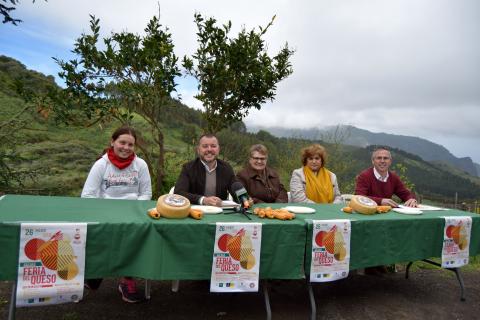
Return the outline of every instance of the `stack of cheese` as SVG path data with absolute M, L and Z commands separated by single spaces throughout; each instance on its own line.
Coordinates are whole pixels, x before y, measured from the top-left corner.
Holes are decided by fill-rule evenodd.
M 189 215 L 196 219 L 200 219 L 203 217 L 203 213 L 198 210 L 191 209 L 190 201 L 186 198 L 180 195 L 174 194 L 166 194 L 159 197 L 156 207 L 148 210 L 148 214 L 151 218 L 155 219 L 159 219 L 160 217 L 182 219 L 180 218 L 185 218 Z
M 354 211 L 362 214 L 371 215 L 377 213 L 385 213 L 391 210 L 391 206 L 377 206 L 377 203 L 371 199 L 365 196 L 355 195 L 350 201 L 348 207 L 344 207 L 342 210 L 347 213 L 351 213 Z
M 186 198 L 182 196 L 174 194 L 167 194 L 159 197 L 156 208 L 158 213 L 163 217 L 170 218 L 184 218 L 188 216 L 190 207 L 190 201 Z

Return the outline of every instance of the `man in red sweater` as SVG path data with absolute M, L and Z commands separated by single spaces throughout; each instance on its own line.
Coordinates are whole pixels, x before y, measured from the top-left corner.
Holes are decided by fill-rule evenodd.
M 393 194 L 397 196 L 403 201 L 405 206 L 412 207 L 417 207 L 417 202 L 413 193 L 408 190 L 397 175 L 388 170 L 392 163 L 392 157 L 390 151 L 384 148 L 378 148 L 373 151 L 372 156 L 372 161 L 373 167 L 363 171 L 357 176 L 356 181 L 355 194 L 366 196 L 377 202 L 378 205 L 388 205 L 392 207 L 398 207 L 398 205 L 392 198 Z

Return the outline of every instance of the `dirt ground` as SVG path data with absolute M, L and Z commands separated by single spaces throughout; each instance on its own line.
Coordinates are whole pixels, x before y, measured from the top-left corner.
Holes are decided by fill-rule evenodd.
M 410 274 L 410 279 L 406 280 L 401 269 L 400 272 L 378 276 L 354 274 L 347 279 L 330 283 L 316 284 L 312 287 L 315 293 L 317 312 L 317 319 L 440 319 L 480 319 L 480 271 L 463 272 L 466 289 L 466 302 L 460 302 L 460 287 L 453 273 L 443 270 L 418 270 Z M 113 278 L 104 281 L 99 291 L 90 293 L 81 303 L 42 307 L 16 309 L 16 320 L 61 320 L 132 319 L 144 320 L 155 319 L 265 319 L 266 315 L 263 297 L 261 293 L 217 294 L 209 293 L 209 281 L 182 281 L 178 293 L 171 292 L 171 283 L 167 281 L 156 281 L 152 283 L 151 300 L 135 305 L 123 303 L 116 289 L 117 283 Z M 268 283 L 272 312 L 272 319 L 309 319 L 310 311 L 307 289 L 304 281 L 294 280 L 273 280 Z M 0 319 L 7 319 L 11 287 L 11 282 L 2 281 L 0 285 Z

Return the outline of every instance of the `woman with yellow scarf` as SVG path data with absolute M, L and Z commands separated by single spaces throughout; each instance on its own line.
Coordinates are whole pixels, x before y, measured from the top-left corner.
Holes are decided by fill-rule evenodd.
M 290 183 L 291 202 L 318 203 L 342 203 L 341 194 L 338 185 L 336 175 L 325 168 L 326 158 L 326 151 L 324 147 L 318 144 L 314 144 L 302 150 L 302 159 L 303 167 L 293 171 Z

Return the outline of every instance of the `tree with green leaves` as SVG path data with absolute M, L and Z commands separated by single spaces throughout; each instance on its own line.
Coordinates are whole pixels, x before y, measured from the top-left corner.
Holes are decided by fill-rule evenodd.
M 19 0 L 1 0 L 0 5 L 0 15 L 4 17 L 2 23 L 6 24 L 7 23 L 11 23 L 16 26 L 19 23 L 23 21 L 21 19 L 17 19 L 11 16 L 12 11 L 16 9 L 15 5 L 19 4 Z M 34 3 L 35 1 L 36 0 L 31 1 Z
M 180 76 L 180 71 L 177 65 L 178 60 L 173 51 L 174 47 L 168 28 L 163 28 L 157 17 L 153 17 L 148 23 L 143 36 L 124 31 L 119 33 L 112 32 L 111 36 L 103 39 L 103 43 L 99 45 L 100 20 L 91 15 L 90 28 L 92 34 L 82 34 L 75 42 L 73 52 L 79 58 L 66 61 L 55 59 L 61 68 L 60 77 L 65 80 L 66 88 L 62 90 L 56 90 L 50 93 L 45 103 L 51 105 L 55 112 L 56 119 L 66 124 L 88 126 L 104 121 L 118 120 L 123 124 L 130 124 L 135 119 L 142 118 L 148 129 L 142 131 L 143 138 L 149 135 L 153 141 L 153 147 L 149 145 L 137 144 L 143 154 L 155 182 L 153 189 L 154 195 L 158 195 L 166 188 L 163 184 L 164 175 L 164 136 L 161 122 L 163 110 L 173 104 L 171 96 L 176 89 L 175 77 Z
M 17 168 L 15 164 L 23 159 L 16 151 L 18 140 L 17 134 L 28 125 L 28 113 L 32 111 L 32 105 L 26 105 L 19 111 L 0 123 L 0 140 L 2 143 L 0 146 L 0 193 L 6 192 L 9 193 L 13 193 L 17 192 L 23 187 L 25 178 L 32 178 L 35 176 L 35 172 Z
M 0 15 L 2 15 L 4 19 L 3 19 L 2 23 L 13 23 L 11 24 L 16 25 L 21 22 L 23 22 L 19 19 L 14 18 L 11 16 L 11 12 L 15 10 L 15 6 L 17 5 L 19 1 L 17 0 L 1 0 L 0 7 Z M 9 6 L 8 2 L 9 3 L 11 4 Z
M 409 179 L 407 175 L 407 171 L 408 169 L 406 165 L 401 163 L 396 163 L 392 168 L 393 171 L 399 176 L 401 180 L 408 189 L 413 192 L 415 191 L 415 184 Z
M 28 193 L 24 188 L 29 183 L 35 181 L 39 173 L 47 173 L 49 168 L 40 169 L 18 165 L 26 160 L 19 147 L 25 144 L 23 140 L 24 135 L 29 131 L 34 130 L 35 124 L 39 121 L 43 121 L 46 114 L 35 108 L 36 107 L 31 101 L 33 97 L 39 94 L 43 94 L 48 87 L 54 85 L 54 81 L 53 77 L 47 77 L 35 71 L 27 70 L 25 66 L 15 59 L 0 55 L 0 146 L 0 192 L 11 193 Z
M 287 43 L 273 58 L 268 55 L 263 37 L 273 23 L 275 16 L 265 28 L 260 27 L 258 32 L 254 30 L 248 31 L 243 28 L 236 38 L 231 38 L 229 34 L 232 25 L 230 21 L 222 26 L 217 26 L 217 21 L 213 18 L 205 19 L 198 13 L 193 17 L 198 29 L 198 48 L 191 58 L 184 56 L 183 65 L 189 74 L 197 79 L 199 92 L 195 97 L 202 102 L 205 109 L 204 116 L 206 124 L 205 131 L 215 133 L 248 115 L 250 108 L 260 109 L 267 100 L 274 101 L 277 83 L 291 74 L 293 70 L 289 59 L 293 54 Z

